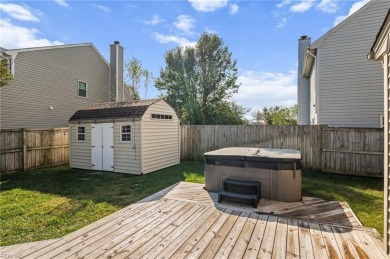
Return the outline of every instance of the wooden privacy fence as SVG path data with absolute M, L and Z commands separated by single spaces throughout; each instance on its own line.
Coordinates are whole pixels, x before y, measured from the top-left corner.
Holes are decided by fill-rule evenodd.
M 0 130 L 0 142 L 1 146 L 0 153 L 0 173 L 19 171 L 38 167 L 64 164 L 69 162 L 69 128 L 55 128 L 51 129 L 24 129 Z
M 251 125 L 245 126 L 241 125 L 227 126 L 218 125 L 214 126 L 181 126 L 181 159 L 186 160 L 200 160 L 205 152 L 226 147 L 255 147 L 289 149 L 301 150 L 303 164 L 306 169 L 317 170 L 321 170 L 329 172 L 383 177 L 383 129 L 330 128 L 323 126 L 265 126 Z
M 304 168 L 312 170 L 320 170 L 330 172 L 383 177 L 383 129 L 331 128 L 324 126 L 274 126 L 242 125 L 227 126 L 223 125 L 212 125 L 191 126 L 183 125 L 181 129 L 180 137 L 181 155 L 181 160 L 201 160 L 205 152 L 226 147 L 255 147 L 289 149 L 296 149 L 301 151 Z M 39 167 L 69 163 L 69 128 L 55 128 L 53 129 L 32 129 L 0 130 L 0 169 L 0 173 L 19 171 Z
M 322 128 L 322 155 L 321 170 L 327 172 L 333 172 L 360 175 L 378 176 L 383 177 L 384 158 L 383 153 L 384 149 L 383 134 L 383 130 L 379 129 L 369 129 L 337 128 Z

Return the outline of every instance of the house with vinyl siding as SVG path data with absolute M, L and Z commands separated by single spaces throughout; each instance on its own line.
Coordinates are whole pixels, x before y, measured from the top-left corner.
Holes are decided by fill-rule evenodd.
M 111 102 L 94 104 L 77 111 L 69 120 L 70 134 L 70 167 L 75 168 L 133 174 L 145 174 L 180 163 L 179 133 L 180 123 L 174 109 L 162 99 L 152 99 L 127 102 Z
M 123 82 L 123 48 L 117 41 L 110 45 L 110 63 L 106 60 L 93 44 L 89 43 L 15 49 L 0 49 L 2 59 L 6 59 L 14 78 L 9 84 L 0 89 L 0 129 L 21 128 L 43 128 L 64 127 L 68 126 L 68 120 L 74 112 L 90 104 L 120 100 L 124 100 L 128 91 Z
M 382 74 L 384 82 L 382 86 L 382 96 L 384 99 L 384 148 L 384 235 L 383 233 L 384 238 L 385 248 L 388 255 L 390 255 L 390 216 L 389 209 L 390 199 L 389 195 L 390 185 L 389 177 L 390 166 L 389 162 L 390 146 L 389 139 L 390 119 L 390 109 L 389 105 L 390 99 L 390 9 L 388 9 L 387 15 L 383 23 L 368 55 L 368 60 L 373 60 L 380 61 L 372 63 L 377 63 L 377 68 Z M 380 62 L 383 69 L 382 71 L 380 67 L 379 62 Z
M 375 39 L 377 33 L 390 6 L 390 0 L 372 0 L 318 39 L 312 43 L 310 37 L 302 36 L 298 41 L 298 124 L 303 125 L 327 125 L 331 127 L 348 127 L 381 128 L 383 124 L 383 76 L 374 63 L 367 60 L 365 55 Z

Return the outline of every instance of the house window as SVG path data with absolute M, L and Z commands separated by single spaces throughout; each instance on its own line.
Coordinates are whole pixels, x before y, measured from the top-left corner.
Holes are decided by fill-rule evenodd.
M 87 83 L 82 81 L 78 81 L 78 97 L 86 98 L 87 96 Z
M 77 140 L 80 141 L 85 141 L 85 127 L 77 127 Z
M 131 141 L 131 126 L 129 125 L 122 125 L 121 130 L 121 140 L 122 142 L 126 142 Z
M 152 114 L 151 117 L 153 119 L 159 119 L 170 120 L 172 119 L 172 115 L 156 114 Z

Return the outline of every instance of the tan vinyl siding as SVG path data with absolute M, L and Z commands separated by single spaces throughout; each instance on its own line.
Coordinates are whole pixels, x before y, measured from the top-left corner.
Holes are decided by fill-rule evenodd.
M 91 124 L 69 124 L 70 130 L 70 167 L 74 168 L 87 169 L 91 169 Z M 78 141 L 77 127 L 85 127 L 85 141 Z
M 78 110 L 90 104 L 108 101 L 109 71 L 109 66 L 90 44 L 85 46 L 55 48 L 21 52 L 18 53 L 15 60 L 15 75 L 9 86 L 2 87 L 0 91 L 0 109 L 1 113 L 0 128 L 46 128 L 67 126 L 69 118 Z M 87 98 L 78 98 L 78 79 L 88 83 L 87 94 Z M 52 106 L 53 110 L 48 109 Z
M 179 120 L 174 110 L 165 101 L 161 100 L 156 103 L 151 105 L 145 113 L 142 119 L 142 161 L 143 165 L 142 172 L 145 174 L 167 167 L 175 165 L 180 163 L 179 148 Z M 151 114 L 157 114 L 172 115 L 172 120 L 154 119 L 151 118 Z
M 368 61 L 366 55 L 372 44 L 390 6 L 390 1 L 378 1 L 357 16 L 352 19 L 328 37 L 324 39 L 317 51 L 317 81 L 318 85 L 317 89 L 319 101 L 318 105 L 318 123 L 322 124 L 326 124 L 332 127 L 380 127 L 379 115 L 383 113 L 383 76 L 379 68 L 379 63 Z
M 126 122 L 118 122 L 114 123 L 114 171 L 116 172 L 132 174 L 141 174 L 141 161 L 140 128 L 140 121 L 130 121 Z M 121 125 L 131 125 L 131 142 L 121 142 Z
M 317 110 L 318 106 L 317 101 L 317 88 L 316 83 L 317 85 L 316 79 L 317 81 L 316 68 L 316 62 L 314 62 L 310 78 L 310 124 L 312 125 L 316 125 L 318 124 L 317 117 Z

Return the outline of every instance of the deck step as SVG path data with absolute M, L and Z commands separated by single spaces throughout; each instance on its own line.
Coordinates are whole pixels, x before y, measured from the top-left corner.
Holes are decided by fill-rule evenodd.
M 220 203 L 224 198 L 228 198 L 245 202 L 252 202 L 254 207 L 257 208 L 258 204 L 260 201 L 261 186 L 259 181 L 248 181 L 228 178 L 224 180 L 224 186 L 223 191 L 218 194 L 218 202 Z
M 256 181 L 250 181 L 240 180 L 229 178 L 228 178 L 224 180 L 225 185 L 226 184 L 233 185 L 245 186 L 250 187 L 256 187 L 260 185 L 260 183 Z

